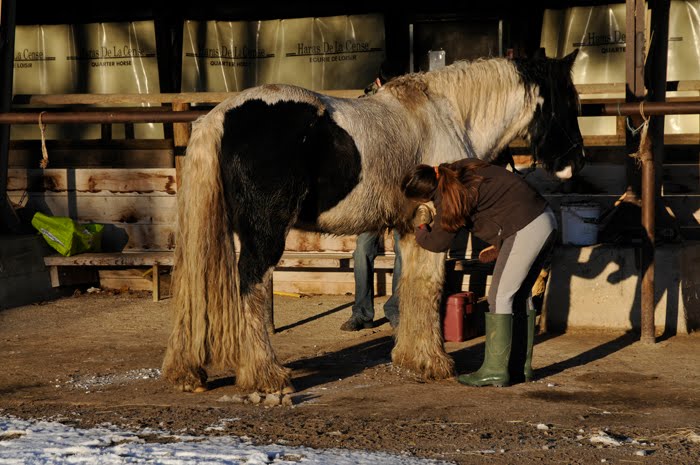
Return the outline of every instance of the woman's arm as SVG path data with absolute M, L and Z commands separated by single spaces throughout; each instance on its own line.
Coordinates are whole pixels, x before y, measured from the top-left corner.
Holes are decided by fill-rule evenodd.
M 441 216 L 439 210 L 434 219 L 432 228 L 427 224 L 418 225 L 415 229 L 416 242 L 422 247 L 433 252 L 443 252 L 448 251 L 456 233 L 451 233 L 442 229 L 441 224 Z

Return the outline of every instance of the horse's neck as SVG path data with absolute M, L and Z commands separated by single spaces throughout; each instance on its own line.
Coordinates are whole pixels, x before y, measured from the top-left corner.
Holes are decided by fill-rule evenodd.
M 513 65 L 504 60 L 490 63 L 486 62 L 472 64 L 456 70 L 449 70 L 443 75 L 437 74 L 427 82 L 435 86 L 435 92 L 441 93 L 454 107 L 455 116 L 462 126 L 475 154 L 479 158 L 489 160 L 494 157 L 514 139 L 524 135 L 533 116 L 537 102 L 529 96 L 532 89 L 526 89 L 519 78 Z

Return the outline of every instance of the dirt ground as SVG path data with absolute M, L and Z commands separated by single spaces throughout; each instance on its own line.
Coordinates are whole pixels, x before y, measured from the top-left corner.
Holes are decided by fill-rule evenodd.
M 539 336 L 535 350 L 536 381 L 507 388 L 468 388 L 451 379 L 426 383 L 391 365 L 392 331 L 380 308 L 385 298 L 377 299 L 378 326 L 350 334 L 337 329 L 350 313 L 352 296 L 275 297 L 275 319 L 278 330 L 272 341 L 282 361 L 293 370 L 293 406 L 270 407 L 225 401 L 238 394 L 230 373 L 213 373 L 210 391 L 199 394 L 180 393 L 159 379 L 159 369 L 171 323 L 171 300 L 153 303 L 148 293 L 98 293 L 63 298 L 55 301 L 0 311 L 0 416 L 56 420 L 83 428 L 105 422 L 133 429 L 148 427 L 195 434 L 248 436 L 256 442 L 383 451 L 464 464 L 601 463 L 700 464 L 700 335 L 675 336 L 651 346 L 638 343 L 636 335 L 601 332 L 573 332 Z M 483 338 L 445 345 L 461 373 L 477 369 L 483 357 Z

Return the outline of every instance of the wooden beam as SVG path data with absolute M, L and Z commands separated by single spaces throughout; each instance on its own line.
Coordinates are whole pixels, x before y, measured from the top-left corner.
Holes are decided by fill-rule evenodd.
M 0 71 L 0 112 L 7 112 L 11 109 L 13 80 L 16 7 L 16 0 L 1 0 L 0 5 Z M 10 225 L 16 224 L 16 218 L 7 198 L 7 178 L 9 163 L 10 124 L 0 125 L 0 231 Z

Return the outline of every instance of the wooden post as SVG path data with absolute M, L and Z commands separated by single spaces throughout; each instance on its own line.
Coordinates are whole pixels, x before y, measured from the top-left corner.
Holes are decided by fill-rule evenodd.
M 173 129 L 176 175 L 176 180 L 178 189 L 181 183 L 180 174 L 181 164 L 189 141 L 191 130 L 191 123 L 173 123 Z M 175 101 L 172 103 L 173 111 L 184 111 L 189 110 L 190 106 L 189 102 Z
M 157 303 L 160 299 L 160 290 L 159 265 L 155 263 L 152 267 L 152 287 L 153 301 Z
M 11 106 L 13 78 L 16 7 L 16 0 L 0 0 L 0 68 L 2 72 L 0 76 L 0 112 L 8 112 Z M 0 125 L 0 230 L 17 222 L 7 196 L 9 159 L 10 124 Z

